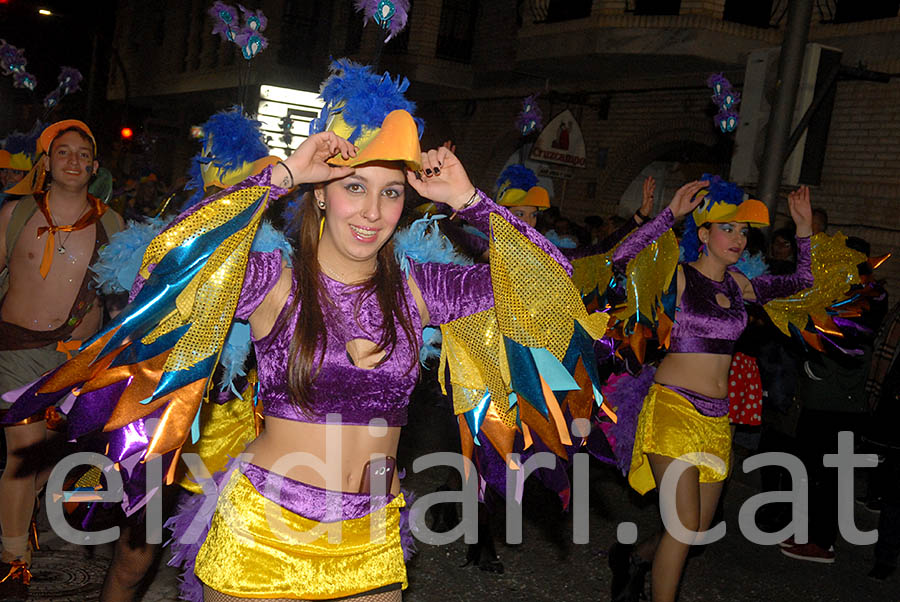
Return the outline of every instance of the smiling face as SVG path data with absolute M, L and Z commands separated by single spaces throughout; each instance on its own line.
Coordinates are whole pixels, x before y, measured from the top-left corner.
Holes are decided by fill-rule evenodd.
M 402 168 L 390 163 L 372 163 L 356 168 L 353 174 L 331 182 L 315 191 L 317 205 L 325 204 L 325 221 L 323 233 L 319 243 L 318 255 L 327 268 L 344 271 L 355 276 L 361 271 L 365 273 L 373 269 L 377 253 L 393 234 L 404 207 L 406 177 Z
M 94 159 L 92 142 L 77 131 L 67 131 L 53 140 L 48 155 L 45 159 L 45 168 L 49 171 L 52 178 L 53 185 L 75 191 L 86 189 L 94 172 L 99 165 Z
M 512 214 L 520 219 L 532 228 L 536 227 L 538 211 L 537 207 L 533 206 L 516 206 L 508 208 Z
M 727 265 L 733 265 L 739 260 L 746 246 L 749 227 L 748 223 L 734 222 L 714 223 L 707 227 L 701 228 L 698 232 L 700 239 L 706 246 L 707 254 Z

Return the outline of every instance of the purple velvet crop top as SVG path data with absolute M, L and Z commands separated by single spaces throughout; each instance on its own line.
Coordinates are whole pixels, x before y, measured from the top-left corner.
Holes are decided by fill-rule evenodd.
M 322 275 L 324 289 L 336 307 L 324 307 L 327 341 L 323 364 L 312 386 L 313 408 L 304 414 L 291 400 L 286 381 L 289 362 L 289 348 L 300 310 L 285 321 L 285 327 L 254 341 L 259 373 L 259 395 L 264 415 L 305 422 L 322 423 L 329 421 L 328 414 L 341 414 L 333 421 L 345 424 L 368 424 L 372 419 L 383 418 L 390 427 L 406 425 L 409 398 L 418 378 L 418 359 L 403 333 L 399 330 L 397 348 L 373 370 L 354 366 L 346 353 L 346 343 L 358 337 L 378 342 L 381 312 L 374 294 L 362 300 L 358 324 L 353 316 L 358 295 L 354 286 L 343 284 Z M 489 264 L 465 265 L 411 262 L 410 275 L 417 284 L 429 313 L 429 323 L 436 326 L 489 308 L 494 304 Z M 280 251 L 251 254 L 235 318 L 245 320 L 250 316 L 279 279 L 282 268 Z M 544 251 L 571 272 L 569 264 L 553 245 L 507 211 L 479 192 L 482 201 L 459 213 L 470 223 L 487 233 L 490 213 L 498 213 Z M 422 322 L 413 296 L 406 281 L 403 292 L 405 307 L 416 328 Z M 296 282 L 283 311 L 288 311 L 296 291 Z M 252 184 L 255 176 L 241 185 Z
M 740 286 L 731 273 L 736 268 L 730 268 L 721 282 L 710 279 L 688 264 L 683 262 L 682 266 L 685 282 L 671 335 L 670 352 L 693 353 L 733 354 L 734 346 L 747 324 L 747 315 Z M 763 275 L 749 280 L 756 297 L 755 303 L 763 304 L 775 298 L 789 296 L 813 285 L 809 238 L 798 238 L 797 268 L 794 274 L 781 276 Z M 624 272 L 628 262 L 675 223 L 672 211 L 667 208 L 654 219 L 644 224 L 619 246 L 612 258 L 613 268 L 620 272 Z M 723 307 L 715 298 L 720 293 L 728 300 L 729 307 Z
M 685 279 L 685 283 L 671 335 L 670 352 L 695 353 L 733 354 L 735 344 L 747 323 L 747 313 L 744 305 L 740 287 L 731 274 L 726 272 L 724 280 L 720 282 L 708 278 L 689 264 L 681 264 Z M 725 308 L 715 299 L 720 292 L 727 299 L 729 307 Z

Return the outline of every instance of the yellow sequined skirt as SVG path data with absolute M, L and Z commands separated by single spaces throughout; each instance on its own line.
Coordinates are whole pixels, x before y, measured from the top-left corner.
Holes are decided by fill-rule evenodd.
M 646 454 L 655 454 L 684 460 L 698 467 L 700 474 L 700 482 L 722 482 L 730 472 L 731 433 L 728 415 L 720 417 L 707 417 L 699 413 L 685 397 L 660 384 L 653 384 L 650 389 L 639 416 L 628 479 L 630 486 L 643 495 L 657 486 Z
M 231 596 L 251 598 L 288 598 L 318 600 L 350 596 L 397 583 L 407 586 L 406 571 L 400 537 L 400 510 L 405 504 L 401 493 L 382 509 L 365 516 L 331 523 L 321 523 L 296 514 L 263 497 L 244 474 L 236 470 L 220 496 L 208 536 L 197 556 L 195 572 L 198 578 L 210 588 Z

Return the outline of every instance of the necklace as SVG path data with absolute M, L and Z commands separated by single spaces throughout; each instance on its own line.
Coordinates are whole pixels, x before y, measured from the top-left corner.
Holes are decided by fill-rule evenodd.
M 351 278 L 347 274 L 328 265 L 319 258 L 318 262 L 323 272 L 327 276 L 344 284 L 357 284 L 362 282 L 366 278 L 355 277 Z
M 63 255 L 67 253 L 67 250 L 65 246 L 69 238 L 74 231 L 74 230 L 67 232 L 65 239 L 61 239 L 58 244 L 57 251 L 58 255 Z M 91 209 L 89 204 L 79 215 L 74 221 L 73 224 L 78 222 L 88 209 Z M 48 202 L 47 206 L 47 210 L 50 215 L 52 223 L 49 225 L 56 226 L 56 221 L 52 214 Z

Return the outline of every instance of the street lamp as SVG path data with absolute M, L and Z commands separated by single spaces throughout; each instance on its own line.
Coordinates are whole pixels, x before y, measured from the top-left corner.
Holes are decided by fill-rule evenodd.
M 40 15 L 47 16 L 52 16 L 53 14 L 50 10 L 46 9 L 39 9 L 38 12 Z

